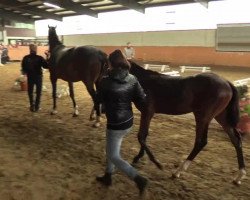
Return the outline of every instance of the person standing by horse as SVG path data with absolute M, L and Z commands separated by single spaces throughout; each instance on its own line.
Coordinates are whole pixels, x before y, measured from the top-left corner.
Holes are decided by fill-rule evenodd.
M 113 183 L 111 177 L 115 167 L 116 167 L 124 173 L 131 179 L 135 182 L 138 188 L 141 195 L 144 191 L 148 181 L 147 179 L 138 174 L 136 170 L 127 162 L 122 159 L 120 155 L 120 149 L 123 138 L 125 136 L 131 131 L 133 123 L 133 119 L 132 102 L 139 104 L 144 104 L 146 96 L 141 86 L 135 77 L 129 73 L 130 64 L 126 61 L 126 64 L 113 62 L 115 58 L 115 52 L 110 54 L 109 58 L 111 62 L 111 67 L 108 76 L 104 77 L 100 82 L 100 86 L 97 90 L 97 99 L 99 102 L 104 104 L 106 113 L 107 120 L 106 139 L 106 155 L 107 163 L 106 170 L 104 175 L 96 177 L 96 180 L 104 185 L 109 186 Z
M 126 47 L 124 49 L 124 53 L 127 59 L 130 60 L 134 59 L 135 55 L 135 50 L 132 46 L 130 42 L 128 42 Z
M 40 101 L 42 90 L 43 73 L 42 68 L 48 68 L 48 64 L 45 59 L 41 56 L 37 55 L 37 47 L 34 43 L 29 45 L 30 54 L 26 55 L 23 59 L 21 63 L 21 71 L 23 75 L 27 75 L 28 85 L 28 94 L 30 105 L 30 110 L 31 112 L 35 112 L 39 111 L 40 107 Z M 35 104 L 34 101 L 33 94 L 34 86 L 36 86 L 36 93 Z

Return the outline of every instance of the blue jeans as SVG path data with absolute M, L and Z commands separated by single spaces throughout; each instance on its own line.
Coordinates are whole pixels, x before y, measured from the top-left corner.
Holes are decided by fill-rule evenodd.
M 106 154 L 107 162 L 106 173 L 113 173 L 115 167 L 117 168 L 124 173 L 130 178 L 133 180 L 137 174 L 137 171 L 127 162 L 122 159 L 120 155 L 120 149 L 123 138 L 126 135 L 130 132 L 132 128 L 128 128 L 130 129 L 122 130 L 115 130 L 107 129 L 106 132 Z

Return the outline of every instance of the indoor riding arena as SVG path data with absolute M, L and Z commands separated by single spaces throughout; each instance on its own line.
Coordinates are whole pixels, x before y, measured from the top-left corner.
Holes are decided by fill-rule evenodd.
M 158 200 L 248 200 L 250 196 L 250 180 L 248 176 L 250 157 L 250 97 L 248 93 L 250 82 L 250 30 L 248 4 L 245 0 L 196 0 L 192 1 L 164 0 L 114 1 L 108 0 L 66 0 L 60 1 L 14 0 L 12 1 L 0 1 L 0 52 L 1 56 L 0 75 L 0 200 L 135 200 L 139 199 Z M 74 110 L 67 82 L 59 78 L 57 82 L 56 100 L 57 104 L 57 113 L 52 113 L 53 107 L 52 87 L 50 77 L 53 66 L 45 53 L 49 51 L 53 56 L 52 45 L 48 36 L 48 26 L 54 27 L 62 44 L 69 48 L 89 45 L 94 46 L 108 55 L 118 49 L 123 51 L 129 41 L 136 54 L 131 60 L 146 70 L 155 71 L 168 79 L 179 80 L 190 77 L 194 78 L 199 74 L 214 73 L 233 84 L 238 94 L 237 105 L 240 109 L 238 125 L 234 128 L 238 133 L 237 138 L 242 140 L 242 146 L 245 168 L 239 168 L 236 150 L 229 136 L 214 118 L 208 126 L 207 144 L 193 160 L 187 170 L 183 170 L 179 178 L 172 176 L 187 158 L 194 146 L 196 134 L 196 122 L 193 112 L 177 115 L 155 113 L 152 118 L 146 143 L 158 162 L 162 165 L 162 171 L 151 161 L 146 153 L 136 164 L 132 164 L 134 157 L 139 153 L 140 147 L 137 136 L 139 130 L 141 113 L 133 103 L 134 121 L 132 131 L 124 138 L 121 148 L 121 157 L 135 168 L 139 174 L 148 179 L 148 184 L 141 196 L 136 184 L 117 168 L 112 177 L 112 186 L 105 186 L 96 180 L 97 176 L 103 175 L 106 165 L 106 125 L 107 121 L 104 112 L 101 116 L 100 126 L 96 127 L 94 120 L 90 120 L 90 114 L 94 104 L 91 97 L 82 81 L 74 82 L 74 93 L 79 112 L 78 116 L 73 116 Z M 43 82 L 40 109 L 31 113 L 27 89 L 27 77 L 21 73 L 22 59 L 30 53 L 29 44 L 37 44 L 37 53 L 49 62 L 49 69 L 43 69 Z M 230 18 L 233 11 L 238 18 Z M 209 89 L 201 84 L 202 90 L 205 91 Z M 241 176 L 238 182 L 233 181 L 237 176 Z M 163 104 L 169 104 L 168 100 L 164 100 Z M 175 93 L 184 93 L 187 91 L 178 91 Z

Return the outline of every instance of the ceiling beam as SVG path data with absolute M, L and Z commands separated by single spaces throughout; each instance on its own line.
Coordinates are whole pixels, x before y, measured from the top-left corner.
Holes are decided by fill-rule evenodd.
M 190 4 L 195 3 L 195 0 L 178 0 L 180 1 L 175 1 L 163 2 L 159 2 L 155 3 L 145 4 L 147 8 L 152 7 L 160 6 L 164 6 L 179 5 Z M 224 1 L 222 0 L 209 0 L 208 2 L 220 1 Z
M 138 3 L 134 0 L 110 0 L 113 2 L 124 6 L 130 9 L 132 9 L 142 13 L 145 13 L 145 7 L 142 5 Z
M 78 3 L 75 3 L 70 0 L 62 0 L 64 1 L 56 0 L 43 0 L 43 2 L 46 2 L 51 3 L 66 9 L 66 10 L 70 10 L 75 12 L 80 15 L 88 15 L 94 17 L 98 17 L 98 13 L 97 12 L 85 7 Z
M 12 20 L 21 22 L 26 23 L 34 23 L 35 20 L 28 17 L 24 16 L 20 14 L 15 13 L 10 11 L 7 11 L 3 9 L 0 9 L 0 17 L 4 18 L 5 19 L 10 19 Z
M 193 1 L 199 3 L 206 8 L 208 8 L 208 2 L 210 1 L 204 0 L 195 0 Z
M 14 10 L 18 10 L 22 12 L 40 16 L 44 18 L 58 20 L 58 21 L 62 21 L 62 17 L 59 16 L 55 14 L 48 12 L 45 11 L 34 6 L 29 5 L 26 3 L 20 2 L 16 0 L 11 0 L 13 1 L 7 0 L 1 0 L 0 2 L 0 6 L 3 7 L 3 6 L 6 7 L 12 8 Z

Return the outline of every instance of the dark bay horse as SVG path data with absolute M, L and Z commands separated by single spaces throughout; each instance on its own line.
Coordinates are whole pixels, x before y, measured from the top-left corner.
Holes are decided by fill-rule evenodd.
M 68 82 L 69 88 L 70 96 L 73 102 L 74 110 L 74 116 L 78 115 L 78 107 L 75 102 L 74 95 L 73 82 L 82 81 L 85 85 L 89 94 L 92 98 L 96 112 L 97 116 L 95 126 L 100 126 L 100 109 L 96 102 L 95 97 L 96 93 L 95 88 L 106 69 L 108 65 L 108 59 L 106 54 L 100 50 L 94 47 L 90 46 L 82 46 L 70 48 L 65 47 L 59 40 L 58 36 L 56 32 L 56 27 L 49 27 L 48 37 L 49 43 L 49 48 L 50 56 L 49 60 L 50 68 L 50 79 L 52 84 L 53 108 L 52 114 L 57 114 L 56 97 L 56 84 L 58 78 L 62 79 Z
M 223 79 L 217 75 L 212 73 L 203 73 L 195 76 L 183 77 L 172 77 L 167 75 L 163 75 L 150 70 L 146 70 L 134 62 L 130 61 L 130 73 L 135 75 L 144 89 L 147 96 L 147 101 L 145 105 L 135 105 L 141 112 L 140 129 L 139 127 L 138 137 L 141 147 L 139 154 L 134 158 L 133 162 L 136 163 L 144 154 L 144 149 L 151 160 L 160 168 L 162 168 L 161 164 L 156 160 L 146 144 L 146 138 L 148 134 L 151 119 L 155 113 L 178 115 L 189 113 L 194 113 L 196 124 L 196 136 L 193 149 L 187 158 L 179 167 L 173 175 L 173 177 L 179 177 L 182 171 L 187 170 L 191 162 L 204 147 L 207 143 L 208 126 L 213 118 L 221 125 L 229 137 L 236 150 L 239 168 L 237 175 L 234 179 L 234 184 L 240 184 L 242 179 L 246 174 L 242 148 L 241 136 L 237 130 L 236 126 L 239 120 L 239 102 L 237 90 L 229 81 Z M 118 65 L 124 64 L 128 63 L 120 50 L 117 50 L 110 54 L 109 58 L 112 65 Z

